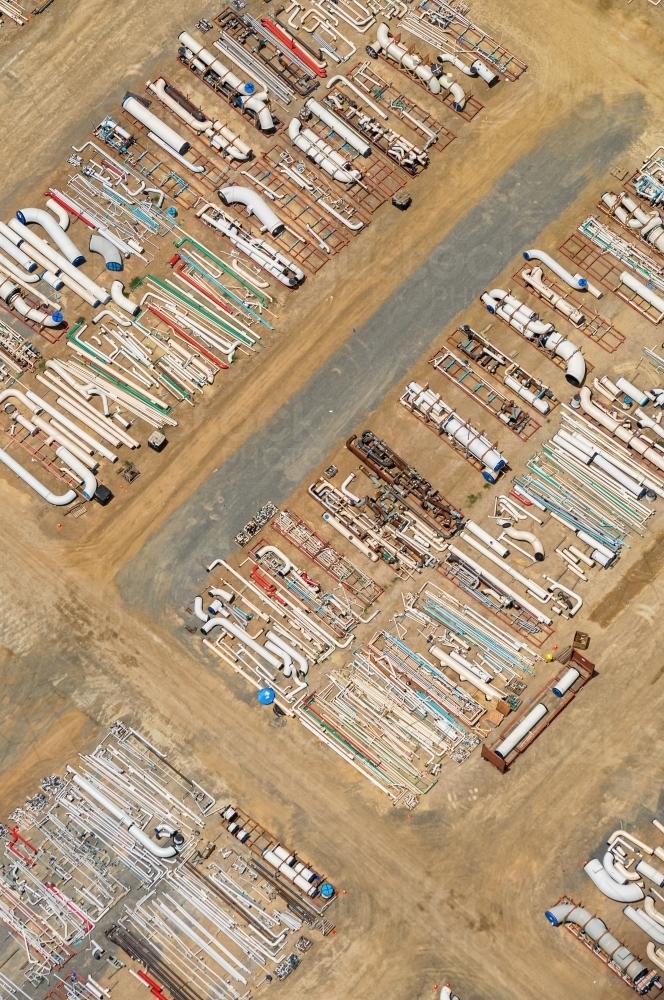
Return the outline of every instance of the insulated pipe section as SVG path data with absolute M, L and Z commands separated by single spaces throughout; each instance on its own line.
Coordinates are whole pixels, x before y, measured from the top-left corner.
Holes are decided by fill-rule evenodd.
M 0 463 L 4 464 L 10 470 L 21 479 L 40 496 L 50 504 L 56 506 L 65 506 L 69 504 L 77 498 L 76 490 L 70 489 L 65 494 L 57 495 L 52 492 L 30 473 L 26 470 L 4 450 L 0 449 Z
M 19 245 L 27 244 L 37 255 L 29 253 L 36 261 L 64 275 L 66 279 L 72 279 L 76 286 L 93 298 L 95 307 L 101 303 L 106 304 L 110 298 L 110 294 L 104 287 L 99 285 L 87 276 L 83 271 L 79 270 L 62 255 L 52 248 L 18 220 L 14 218 L 10 220 L 8 227 L 0 223 L 0 232 L 6 235 L 8 231 L 17 236 Z M 70 288 L 69 280 L 64 281 Z
M 37 265 L 28 255 L 18 248 L 16 244 L 10 240 L 0 232 L 0 249 L 9 255 L 29 273 L 33 272 L 37 269 Z
M 334 113 L 310 97 L 305 103 L 305 107 L 314 114 L 325 124 L 331 128 L 363 156 L 366 157 L 370 156 L 372 152 L 371 146 L 356 132 Z
M 288 133 L 292 143 L 299 149 L 314 163 L 340 183 L 349 184 L 361 179 L 360 171 L 353 169 L 351 165 L 342 155 L 309 129 L 302 130 L 301 123 L 298 118 L 293 118 L 289 125 Z
M 484 681 L 472 670 L 470 665 L 462 658 L 454 659 L 448 654 L 437 646 L 433 644 L 428 651 L 439 660 L 444 666 L 448 667 L 457 673 L 461 679 L 466 680 L 484 694 L 487 698 L 501 700 L 503 699 L 503 693 L 493 687 Z
M 537 704 L 531 710 L 506 738 L 496 747 L 494 751 L 496 755 L 504 759 L 531 731 L 537 724 L 547 713 L 547 708 L 542 704 Z
M 422 63 L 420 58 L 416 54 L 409 52 L 408 48 L 400 42 L 396 41 L 390 34 L 388 24 L 384 23 L 378 24 L 375 47 L 383 51 L 388 58 L 405 67 L 421 80 L 433 94 L 438 95 L 441 91 L 441 84 L 431 67 Z
M 663 873 L 647 862 L 640 860 L 636 865 L 636 871 L 639 875 L 643 876 L 651 881 L 660 888 L 664 886 L 664 873 Z
M 148 81 L 147 88 L 158 97 L 160 101 L 182 120 L 199 134 L 213 127 L 212 120 L 207 119 L 205 115 L 198 111 L 187 101 L 188 107 L 184 103 L 184 95 L 179 95 L 180 100 L 168 93 L 172 88 L 168 88 L 164 79 L 160 77 L 154 82 Z
M 224 205 L 229 206 L 239 203 L 246 206 L 250 216 L 254 214 L 273 237 L 277 237 L 285 231 L 285 225 L 260 196 L 251 189 L 233 185 L 225 188 L 219 189 L 218 194 L 220 199 Z
M 601 298 L 603 293 L 591 285 L 586 278 L 579 274 L 573 275 L 553 258 L 544 252 L 538 249 L 532 249 L 523 252 L 523 256 L 526 261 L 530 262 L 534 260 L 543 263 L 567 284 L 572 288 L 583 291 L 587 290 L 597 298 Z
M 645 436 L 631 430 L 620 421 L 613 417 L 593 402 L 590 390 L 584 386 L 579 394 L 582 409 L 599 424 L 608 430 L 614 436 L 620 440 L 660 470 L 664 472 L 664 455 L 653 447 L 654 442 Z M 594 540 L 591 544 L 597 544 Z
M 150 111 L 145 103 L 135 95 L 128 92 L 123 99 L 122 107 L 130 115 L 143 124 L 153 133 L 159 137 L 169 147 L 182 156 L 190 149 L 190 143 L 181 136 Z
M 664 945 L 664 927 L 651 918 L 644 910 L 634 908 L 629 905 L 623 908 L 624 915 L 634 922 L 638 926 L 651 938 L 658 944 Z
M 64 446 L 61 446 L 57 448 L 55 453 L 83 483 L 83 487 L 82 492 L 85 499 L 90 500 L 94 498 L 97 487 L 97 482 L 95 477 L 91 471 Z
M 565 923 L 574 923 L 580 928 L 588 939 L 594 942 L 635 986 L 639 983 L 648 972 L 647 967 L 630 952 L 631 951 L 609 932 L 604 922 L 584 908 L 573 903 L 560 903 L 545 912 L 545 917 L 555 928 Z
M 49 197 L 46 202 L 46 206 L 56 217 L 58 224 L 63 231 L 65 231 L 69 228 L 70 220 L 69 214 L 65 208 L 51 197 Z M 48 191 L 44 193 L 48 194 Z
M 72 775 L 72 781 L 87 795 L 98 803 L 106 811 L 122 825 L 134 839 L 150 853 L 157 858 L 166 859 L 175 857 L 178 853 L 177 847 L 173 845 L 161 847 L 153 842 L 151 838 L 141 829 L 137 822 L 117 807 L 100 791 L 88 781 L 74 771 Z
M 660 320 L 664 315 L 664 298 L 656 294 L 652 289 L 642 282 L 629 272 L 625 271 L 620 274 L 620 282 L 638 295 L 654 307 L 660 314 Z
M 510 528 L 504 529 L 503 534 L 516 541 L 522 541 L 526 542 L 532 546 L 534 553 L 534 557 L 536 561 L 543 561 L 545 557 L 543 545 L 537 536 L 531 532 L 519 530 L 511 526 Z
M 265 636 L 278 648 L 287 654 L 298 666 L 299 672 L 304 675 L 308 674 L 309 666 L 305 657 L 297 651 L 280 636 L 276 633 L 272 631 L 268 631 Z
M 380 557 L 367 545 L 363 542 L 349 529 L 341 522 L 330 514 L 326 512 L 322 515 L 324 521 L 333 528 L 373 562 L 378 562 Z
M 25 208 L 16 212 L 16 216 L 20 223 L 25 226 L 31 223 L 41 226 L 66 258 L 74 267 L 78 267 L 86 261 L 84 256 L 50 213 L 40 209 L 30 208 Z
M 463 528 L 468 531 L 479 539 L 499 556 L 504 559 L 509 553 L 509 549 L 474 522 L 468 519 Z
M 256 642 L 245 630 L 223 617 L 219 618 L 210 618 L 201 629 L 202 633 L 208 635 L 215 627 L 223 626 L 224 630 L 234 637 L 238 639 L 248 648 L 261 657 L 271 666 L 276 669 L 283 668 L 283 662 L 270 652 L 263 646 Z
M 124 285 L 120 280 L 114 280 L 111 286 L 111 297 L 117 306 L 134 317 L 140 310 L 140 305 L 134 302 L 124 295 Z
M 490 313 L 498 315 L 528 340 L 537 344 L 565 361 L 565 379 L 577 389 L 584 383 L 586 372 L 585 359 L 580 349 L 568 340 L 550 324 L 539 320 L 536 313 L 514 296 L 497 287 L 479 297 Z
M 89 248 L 91 252 L 102 256 L 105 262 L 106 269 L 113 272 L 117 272 L 123 270 L 123 262 L 119 251 L 117 247 L 107 239 L 95 233 L 90 238 Z
M 629 903 L 642 900 L 644 896 L 642 889 L 635 883 L 619 885 L 608 873 L 599 859 L 593 859 L 584 864 L 584 871 L 602 893 L 609 898 L 621 902 Z
M 63 314 L 57 311 L 50 315 L 36 308 L 31 308 L 21 295 L 19 287 L 12 280 L 0 280 L 0 300 L 4 301 L 7 306 L 15 311 L 24 318 L 32 320 L 42 326 L 51 327 L 58 327 L 63 322 Z
M 241 108 L 252 113 L 255 117 L 261 130 L 266 132 L 273 131 L 276 126 L 267 104 L 268 96 L 266 91 L 255 93 L 255 84 L 244 82 L 187 32 L 181 32 L 178 39 L 188 52 L 199 61 L 206 70 L 216 74 L 221 84 L 238 94 Z

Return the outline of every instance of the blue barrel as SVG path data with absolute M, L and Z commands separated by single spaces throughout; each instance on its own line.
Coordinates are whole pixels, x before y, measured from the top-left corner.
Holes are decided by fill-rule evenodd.
M 334 892 L 334 888 L 332 884 L 326 881 L 320 888 L 320 895 L 325 899 L 329 899 L 333 896 Z
M 264 687 L 258 691 L 257 697 L 260 704 L 265 705 L 269 705 L 273 703 L 275 699 L 275 693 L 273 689 L 269 687 Z

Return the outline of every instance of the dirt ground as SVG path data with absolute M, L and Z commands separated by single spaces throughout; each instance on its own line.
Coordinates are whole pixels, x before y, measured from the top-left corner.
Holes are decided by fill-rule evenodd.
M 529 64 L 520 81 L 477 92 L 487 107 L 473 124 L 442 116 L 459 137 L 412 183 L 413 207 L 404 215 L 384 205 L 366 231 L 290 298 L 280 293 L 279 322 L 260 356 L 240 363 L 183 419 L 162 457 L 140 450 L 141 479 L 76 521 L 46 507 L 3 469 L 0 478 L 4 549 L 0 578 L 1 762 L 0 815 L 5 816 L 48 775 L 94 744 L 118 717 L 147 735 L 222 796 L 232 798 L 311 857 L 320 858 L 346 892 L 335 904 L 336 935 L 282 989 L 296 1000 L 324 985 L 328 997 L 423 998 L 448 979 L 462 1000 L 603 998 L 625 996 L 627 988 L 564 931 L 549 927 L 542 912 L 565 892 L 597 912 L 633 951 L 644 956 L 646 939 L 587 879 L 580 867 L 620 825 L 653 843 L 650 821 L 660 807 L 657 761 L 664 745 L 658 718 L 664 670 L 659 635 L 664 537 L 660 513 L 615 566 L 583 587 L 584 607 L 574 622 L 560 622 L 550 645 L 567 646 L 575 628 L 589 632 L 598 675 L 507 775 L 501 776 L 475 753 L 462 767 L 445 766 L 438 784 L 408 816 L 292 721 L 277 730 L 244 682 L 211 657 L 185 629 L 187 604 L 205 583 L 204 563 L 224 552 L 241 499 L 225 470 L 238 454 L 257 464 L 250 476 L 313 524 L 322 511 L 306 494 L 307 486 L 333 461 L 344 477 L 358 466 L 343 444 L 348 419 L 381 435 L 476 521 L 491 512 L 495 489 L 484 490 L 479 473 L 396 403 L 407 380 L 427 381 L 497 440 L 515 474 L 558 425 L 559 411 L 524 443 L 432 371 L 426 361 L 462 321 L 481 331 L 491 319 L 477 299 L 476 273 L 492 287 L 509 287 L 524 243 L 494 231 L 489 207 L 520 185 L 537 202 L 537 178 L 525 181 L 532 154 L 553 144 L 559 176 L 546 176 L 545 213 L 514 199 L 514 225 L 552 252 L 594 208 L 601 190 L 620 188 L 612 167 L 634 168 L 661 140 L 664 13 L 643 0 L 561 0 L 556 3 L 476 0 L 471 15 Z M 120 8 L 97 1 L 59 0 L 22 30 L 6 24 L 0 31 L 3 171 L 2 218 L 66 180 L 66 157 L 129 89 L 139 92 L 159 71 L 184 84 L 174 58 L 176 33 L 217 12 L 217 5 L 128 0 Z M 361 337 L 379 353 L 389 313 L 404 321 L 401 349 L 390 333 L 391 364 L 361 371 L 355 401 L 342 416 L 297 409 L 298 435 L 272 438 L 282 406 L 297 399 Z M 602 307 L 628 339 L 613 355 L 575 333 L 595 375 L 626 376 L 646 387 L 657 380 L 643 357 L 642 347 L 660 347 L 660 331 L 608 293 Z M 560 370 L 494 318 L 488 335 L 567 402 L 571 394 Z M 451 290 L 445 254 L 478 206 L 486 206 L 486 240 L 465 257 L 467 275 Z M 400 609 L 403 586 L 382 566 L 381 628 Z M 419 327 L 408 290 L 433 286 Z M 548 552 L 564 534 L 550 521 L 543 535 Z M 438 290 L 425 268 L 440 260 Z M 545 681 L 549 667 L 539 666 L 533 690 Z M 43 354 L 66 356 L 62 343 Z M 155 266 L 164 274 L 167 245 Z M 292 472 L 272 479 L 272 465 Z M 565 196 L 549 197 L 557 181 Z M 256 17 L 266 8 L 250 0 Z

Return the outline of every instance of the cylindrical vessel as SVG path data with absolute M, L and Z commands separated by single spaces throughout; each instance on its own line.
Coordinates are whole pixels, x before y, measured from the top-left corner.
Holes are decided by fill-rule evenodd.
M 494 751 L 498 757 L 505 758 L 547 713 L 547 708 L 541 703 L 534 706 L 531 710 L 509 735 L 506 739 L 501 742 Z
M 157 135 L 170 147 L 182 156 L 190 149 L 190 143 L 150 111 L 133 95 L 127 94 L 123 101 L 122 106 L 130 115 L 143 124 L 151 131 Z
M 576 668 L 570 667 L 554 685 L 551 690 L 558 697 L 562 697 L 571 687 L 581 674 Z

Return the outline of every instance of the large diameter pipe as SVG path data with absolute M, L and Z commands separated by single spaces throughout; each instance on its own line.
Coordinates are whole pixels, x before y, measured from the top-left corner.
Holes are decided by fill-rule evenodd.
M 372 549 L 358 538 L 341 522 L 330 514 L 326 512 L 322 516 L 326 522 L 373 562 L 378 562 L 378 556 Z
M 182 156 L 190 149 L 190 143 L 154 114 L 140 101 L 132 93 L 127 93 L 122 103 L 122 107 L 133 117 L 144 125 L 152 132 L 161 138 L 169 147 Z
M 38 407 L 48 413 L 58 421 L 63 427 L 71 432 L 78 438 L 88 444 L 99 454 L 111 461 L 117 460 L 117 456 L 97 440 L 91 436 L 58 410 L 31 390 L 28 390 L 26 394 L 32 403 L 36 403 Z M 84 417 L 78 417 L 83 421 Z
M 531 595 L 545 603 L 549 601 L 551 597 L 550 592 L 546 590 L 513 568 L 510 564 L 505 562 L 489 550 L 486 549 L 481 545 L 464 530 L 462 530 L 459 537 L 461 538 L 487 558 L 499 566 L 509 575 L 515 580 L 521 583 Z
M 59 495 L 54 494 L 35 477 L 26 470 L 5 451 L 0 448 L 0 463 L 4 464 L 9 469 L 29 486 L 40 496 L 49 503 L 55 506 L 64 506 L 75 500 L 77 496 L 76 491 L 72 489 L 68 490 L 65 494 Z
M 664 298 L 658 295 L 644 283 L 640 281 L 630 272 L 625 271 L 620 274 L 620 282 L 638 295 L 654 307 L 661 314 L 660 317 L 664 314 Z
M 488 698 L 502 700 L 504 694 L 484 681 L 470 669 L 470 666 L 465 666 L 461 657 L 457 661 L 436 645 L 432 645 L 429 650 L 431 654 L 437 658 L 441 663 L 454 671 L 464 680 L 468 681 L 480 691 Z
M 93 500 L 97 487 L 96 476 L 76 457 L 64 446 L 60 445 L 56 450 L 56 456 L 62 460 L 70 469 L 74 474 L 80 478 L 83 484 L 82 494 L 88 500 Z
M 541 703 L 534 706 L 527 714 L 524 718 L 502 742 L 498 744 L 494 751 L 496 755 L 504 759 L 532 730 L 537 724 L 547 713 L 547 707 Z
M 509 549 L 481 527 L 471 520 L 465 522 L 465 530 L 469 531 L 496 553 L 499 557 L 504 558 L 509 554 Z
M 138 826 L 135 820 L 128 816 L 91 783 L 75 772 L 72 775 L 72 781 L 87 795 L 98 803 L 107 812 L 123 826 L 125 826 L 130 835 L 149 851 L 153 856 L 165 859 L 174 857 L 177 853 L 177 849 L 172 845 L 161 847 L 153 842 L 149 836 Z
M 220 199 L 224 205 L 229 206 L 238 203 L 246 206 L 250 215 L 255 215 L 272 236 L 277 237 L 285 231 L 285 225 L 261 197 L 254 190 L 234 185 L 219 189 L 218 194 Z
M 580 673 L 576 668 L 570 667 L 554 685 L 551 690 L 558 697 L 562 697 L 572 686 L 579 677 Z
M 85 262 L 85 257 L 63 230 L 55 218 L 44 210 L 33 208 L 24 208 L 16 212 L 17 219 L 24 225 L 31 223 L 41 226 L 51 238 L 61 252 L 72 265 L 77 267 Z
M 465 553 L 452 545 L 449 550 L 451 555 L 455 557 L 463 564 L 471 568 L 489 584 L 508 597 L 520 607 L 528 611 L 540 623 L 551 625 L 553 621 L 502 581 L 497 578 Z
M 599 859 L 593 859 L 584 864 L 584 871 L 604 895 L 616 901 L 627 902 L 635 902 L 644 899 L 644 893 L 636 883 L 631 883 L 624 885 L 619 885 L 607 872 Z
M 538 249 L 531 249 L 523 252 L 524 259 L 529 262 L 534 260 L 539 261 L 547 266 L 570 287 L 580 290 L 588 290 L 598 298 L 602 297 L 602 293 L 592 287 L 586 278 L 579 274 L 573 275 L 553 258 L 546 253 Z
M 49 244 L 37 237 L 28 227 L 23 225 L 16 219 L 10 219 L 9 228 L 24 241 L 46 258 L 46 266 L 55 266 L 57 270 L 70 277 L 81 286 L 85 288 L 96 296 L 100 302 L 107 303 L 110 298 L 110 294 L 104 287 L 99 285 L 74 266 L 59 253 L 51 248 Z
M 364 157 L 370 156 L 372 151 L 372 147 L 362 139 L 359 135 L 336 115 L 312 98 L 309 98 L 305 103 L 305 107 L 343 138 Z
M 630 905 L 623 908 L 623 913 L 638 926 L 651 938 L 658 944 L 664 944 L 664 927 L 659 924 L 650 917 L 644 910 L 636 909 Z

